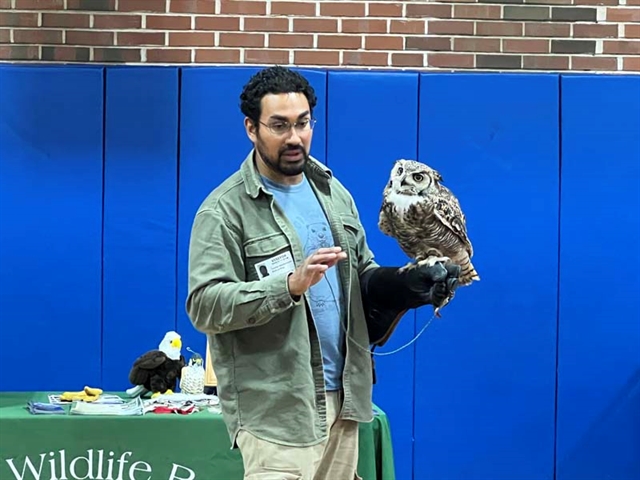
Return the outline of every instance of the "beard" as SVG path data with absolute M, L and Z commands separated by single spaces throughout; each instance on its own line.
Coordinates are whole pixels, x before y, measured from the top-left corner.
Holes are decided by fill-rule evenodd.
M 310 158 L 305 148 L 301 145 L 286 145 L 280 148 L 276 158 L 267 154 L 260 139 L 258 139 L 256 149 L 263 161 L 270 169 L 279 174 L 285 176 L 296 176 L 302 174 L 306 165 Z M 287 158 L 286 154 L 301 154 L 301 159 L 294 160 Z

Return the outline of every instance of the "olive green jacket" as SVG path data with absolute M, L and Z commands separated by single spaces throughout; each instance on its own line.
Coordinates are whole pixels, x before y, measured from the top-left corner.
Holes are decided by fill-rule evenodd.
M 261 438 L 288 445 L 311 445 L 322 441 L 327 435 L 324 374 L 319 340 L 306 296 L 295 300 L 289 292 L 286 272 L 258 279 L 255 264 L 288 251 L 297 266 L 305 260 L 304 252 L 293 226 L 263 186 L 251 151 L 239 169 L 209 194 L 196 213 L 191 234 L 189 257 L 189 281 L 186 308 L 194 327 L 208 336 L 223 414 L 233 446 L 239 429 L 244 429 Z M 340 418 L 364 422 L 372 421 L 372 369 L 368 335 L 360 289 L 360 277 L 364 272 L 377 267 L 367 243 L 352 196 L 327 168 L 312 158 L 304 171 L 328 218 L 336 244 L 347 252 L 348 258 L 338 264 L 343 298 L 348 306 L 346 352 L 343 380 L 344 402 Z

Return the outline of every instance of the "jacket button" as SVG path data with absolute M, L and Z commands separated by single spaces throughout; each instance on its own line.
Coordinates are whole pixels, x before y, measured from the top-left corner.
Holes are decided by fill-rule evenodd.
M 250 317 L 247 319 L 247 323 L 250 324 L 255 324 L 256 320 L 254 319 L 256 318 Z

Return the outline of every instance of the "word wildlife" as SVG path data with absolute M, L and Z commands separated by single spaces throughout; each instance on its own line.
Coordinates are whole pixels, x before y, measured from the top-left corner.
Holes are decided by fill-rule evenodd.
M 21 466 L 16 465 L 15 459 L 11 458 L 5 460 L 14 476 L 15 480 L 150 480 L 154 479 L 169 480 L 196 480 L 196 473 L 189 468 L 173 463 L 169 471 L 161 472 L 155 477 L 152 466 L 144 461 L 136 461 L 130 464 L 128 457 L 132 456 L 132 452 L 128 451 L 122 453 L 119 458 L 115 458 L 115 454 L 112 450 L 107 453 L 103 450 L 88 449 L 86 455 L 79 456 L 68 459 L 65 449 L 55 452 L 41 453 L 37 455 L 27 456 Z

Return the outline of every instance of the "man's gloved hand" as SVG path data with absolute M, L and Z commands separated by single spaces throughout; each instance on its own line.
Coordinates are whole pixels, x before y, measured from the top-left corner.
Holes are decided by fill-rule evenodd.
M 404 308 L 417 308 L 424 305 L 429 304 L 436 306 L 441 305 L 457 287 L 458 279 L 461 269 L 459 265 L 450 263 L 445 265 L 437 262 L 434 266 L 419 266 L 396 274 L 402 277 L 400 281 L 404 283 L 405 288 L 405 292 L 399 291 L 398 293 L 404 304 Z
M 454 264 L 442 264 L 438 263 L 430 267 L 426 266 L 414 267 L 401 271 L 399 267 L 379 267 L 366 273 L 361 280 L 361 286 L 363 302 L 369 333 L 371 344 L 383 345 L 394 331 L 399 321 L 407 310 L 429 304 L 440 307 L 452 294 L 456 288 L 461 268 Z

